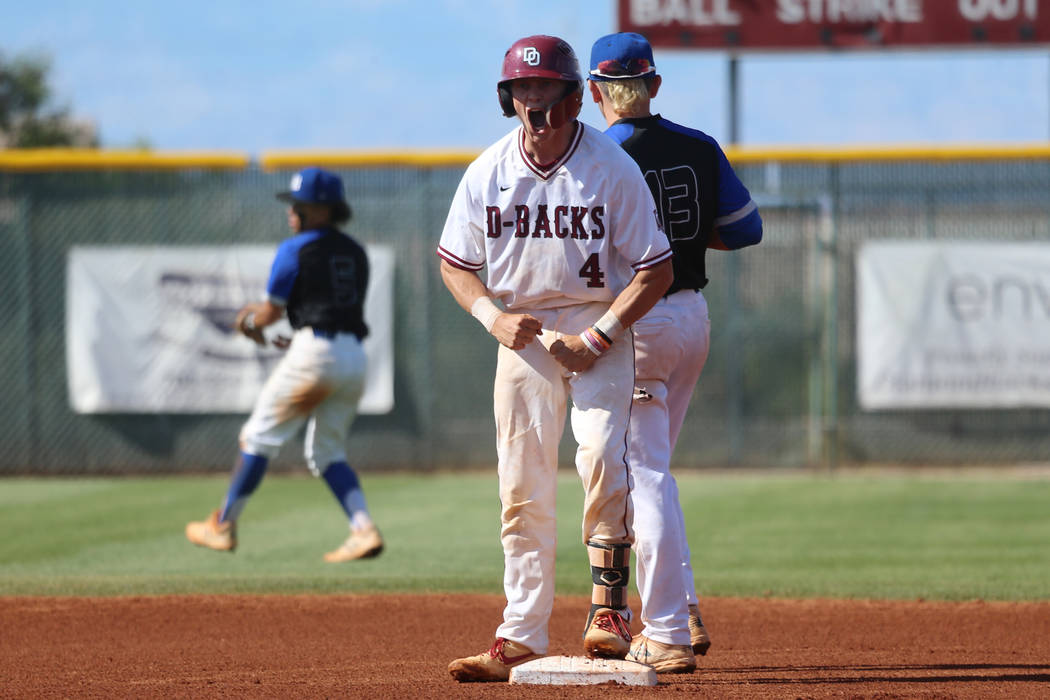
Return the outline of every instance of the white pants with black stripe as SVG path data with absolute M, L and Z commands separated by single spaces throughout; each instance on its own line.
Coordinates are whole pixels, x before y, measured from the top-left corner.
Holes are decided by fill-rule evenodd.
M 494 392 L 504 565 L 504 587 L 507 599 L 503 622 L 495 635 L 521 643 L 539 655 L 549 650 L 548 623 L 554 600 L 558 452 L 569 400 L 572 404 L 570 424 L 578 445 L 575 463 L 584 488 L 582 541 L 629 545 L 634 540 L 631 527 L 630 474 L 627 464 L 627 435 L 633 385 L 633 350 L 630 333 L 625 333 L 584 373 L 569 373 L 547 350 L 561 336 L 577 335 L 608 311 L 608 304 L 594 303 L 527 312 L 542 321 L 543 334 L 519 352 L 500 345 Z M 584 565 L 577 575 L 590 582 L 590 570 Z M 585 620 L 580 620 L 581 635 Z

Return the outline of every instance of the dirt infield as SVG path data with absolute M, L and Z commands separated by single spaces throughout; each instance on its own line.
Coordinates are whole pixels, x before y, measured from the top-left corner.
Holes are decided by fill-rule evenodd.
M 693 675 L 661 675 L 658 687 L 543 687 L 455 683 L 445 670 L 450 659 L 487 648 L 502 610 L 502 597 L 454 595 L 399 596 L 340 596 L 180 596 L 112 598 L 0 598 L 0 697 L 269 698 L 542 698 L 699 697 L 708 698 L 1050 698 L 1050 603 L 953 603 L 712 598 L 702 608 L 714 645 Z M 551 621 L 552 654 L 579 655 L 587 601 L 582 598 L 559 598 Z

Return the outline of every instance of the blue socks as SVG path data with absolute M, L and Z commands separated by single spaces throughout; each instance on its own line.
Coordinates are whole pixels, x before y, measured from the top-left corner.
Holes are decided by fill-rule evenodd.
M 268 463 L 268 458 L 241 452 L 219 518 L 219 522 L 233 521 L 237 520 L 243 510 L 250 495 L 255 491 L 262 479 Z
M 352 528 L 356 530 L 371 526 L 372 522 L 357 475 L 345 461 L 331 463 L 323 473 L 323 478 L 347 515 Z M 219 517 L 219 522 L 234 521 L 238 519 L 246 504 L 249 497 L 256 489 L 264 476 L 268 463 L 268 458 L 241 452 Z
M 327 484 L 347 515 L 353 529 L 358 530 L 372 525 L 372 521 L 368 512 L 364 496 L 358 477 L 346 462 L 332 462 L 325 470 L 322 475 Z

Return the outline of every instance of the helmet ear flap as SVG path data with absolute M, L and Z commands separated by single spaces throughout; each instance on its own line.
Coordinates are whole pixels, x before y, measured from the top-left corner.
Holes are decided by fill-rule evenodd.
M 517 115 L 514 108 L 512 95 L 508 81 L 497 85 L 499 102 L 505 117 L 512 117 Z
M 547 115 L 547 121 L 549 126 L 555 130 L 574 120 L 580 113 L 582 106 L 582 98 L 583 94 L 582 85 L 577 84 L 576 88 L 569 91 L 563 99 L 549 109 Z

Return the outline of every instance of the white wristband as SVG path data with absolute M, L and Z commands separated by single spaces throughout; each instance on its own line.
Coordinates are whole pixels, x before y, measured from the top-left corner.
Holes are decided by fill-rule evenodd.
M 255 330 L 255 316 L 254 312 L 246 315 L 242 320 L 241 325 L 242 329 L 246 331 L 250 331 Z
M 490 297 L 486 295 L 482 295 L 473 302 L 471 309 L 471 315 L 477 319 L 490 334 L 495 321 L 502 312 L 496 305 Z
M 616 314 L 610 308 L 598 321 L 593 324 L 593 328 L 599 331 L 603 334 L 612 342 L 623 333 L 624 328 Z
M 587 348 L 595 355 L 600 355 L 611 347 L 615 338 L 622 333 L 623 327 L 617 316 L 610 310 L 594 324 L 582 332 L 579 336 Z

